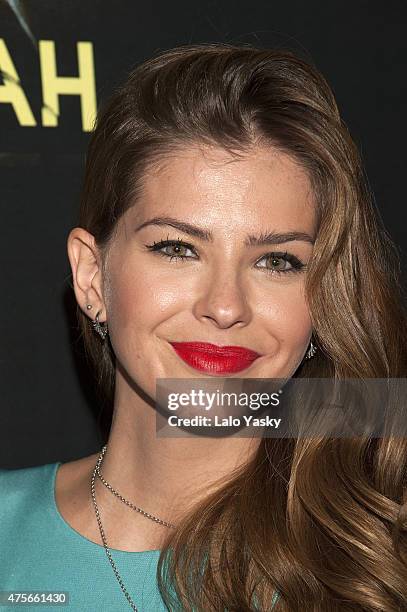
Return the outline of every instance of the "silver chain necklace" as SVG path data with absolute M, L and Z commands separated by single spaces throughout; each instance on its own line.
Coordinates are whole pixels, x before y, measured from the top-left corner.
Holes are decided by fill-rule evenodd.
M 134 603 L 125 587 L 109 550 L 100 517 L 95 495 L 95 479 L 97 474 L 107 488 L 125 503 L 133 509 L 141 513 L 148 518 L 163 525 L 171 528 L 175 528 L 175 525 L 162 520 L 149 513 L 146 512 L 129 502 L 122 496 L 112 488 L 110 484 L 106 482 L 100 473 L 100 466 L 107 448 L 105 444 L 100 454 L 93 472 L 91 482 L 91 492 L 97 520 L 101 536 L 106 553 L 115 575 L 123 592 L 131 607 L 136 612 L 138 612 L 138 609 Z

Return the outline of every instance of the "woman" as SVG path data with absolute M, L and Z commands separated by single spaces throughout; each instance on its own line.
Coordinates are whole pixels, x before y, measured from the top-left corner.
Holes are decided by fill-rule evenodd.
M 68 236 L 68 252 L 85 348 L 94 365 L 103 399 L 113 407 L 112 423 L 103 452 L 75 461 L 1 473 L 5 507 L 1 530 L 8 556 L 0 571 L 1 589 L 67 590 L 75 610 L 259 610 L 293 611 L 398 610 L 407 607 L 406 508 L 407 442 L 405 438 L 337 437 L 280 438 L 254 437 L 157 437 L 155 402 L 157 378 L 230 378 L 404 378 L 407 370 L 406 313 L 400 286 L 397 253 L 372 203 L 357 150 L 340 117 L 331 89 L 316 69 L 289 52 L 219 44 L 184 46 L 161 53 L 137 67 L 100 113 L 89 147 L 79 223 Z

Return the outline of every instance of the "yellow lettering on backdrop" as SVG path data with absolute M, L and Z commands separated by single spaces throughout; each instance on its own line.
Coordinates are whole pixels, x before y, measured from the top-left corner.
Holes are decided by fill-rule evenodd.
M 36 126 L 36 122 L 27 99 L 20 83 L 20 79 L 14 65 L 4 40 L 0 38 L 0 69 L 4 74 L 4 84 L 0 85 L 0 103 L 8 103 L 12 105 L 18 120 L 21 126 Z
M 54 127 L 58 126 L 59 106 L 59 95 L 79 95 L 81 101 L 82 131 L 92 131 L 96 114 L 96 95 L 93 54 L 93 47 L 91 42 L 77 42 L 78 69 L 79 77 L 65 77 L 57 76 L 55 46 L 54 40 L 39 40 L 39 48 L 43 99 L 42 120 L 43 126 Z

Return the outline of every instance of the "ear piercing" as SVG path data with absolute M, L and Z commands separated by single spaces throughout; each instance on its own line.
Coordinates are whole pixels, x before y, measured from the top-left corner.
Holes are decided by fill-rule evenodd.
M 101 336 L 102 340 L 105 340 L 108 330 L 107 323 L 102 323 L 102 325 L 99 321 L 99 316 L 101 311 L 99 311 L 96 315 L 95 319 L 91 321 L 93 327 L 96 332 Z M 87 303 L 86 307 L 88 310 L 92 309 L 92 305 Z
M 315 354 L 317 350 L 317 348 L 313 343 L 311 339 L 310 346 L 310 347 L 307 352 L 306 355 L 305 359 L 309 359 L 313 357 Z

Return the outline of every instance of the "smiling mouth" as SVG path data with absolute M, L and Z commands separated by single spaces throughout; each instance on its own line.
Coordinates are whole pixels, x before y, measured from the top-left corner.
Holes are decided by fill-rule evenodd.
M 198 371 L 221 374 L 238 372 L 246 369 L 258 358 L 262 356 L 259 353 L 247 348 L 239 346 L 219 346 L 211 343 L 195 342 L 170 342 L 178 356 L 186 363 Z

